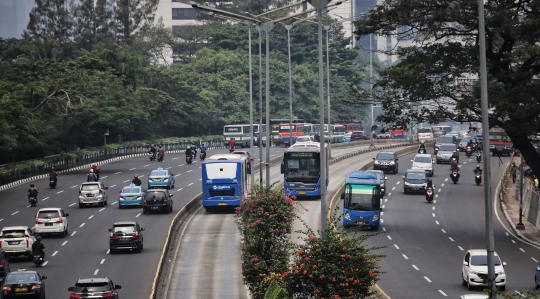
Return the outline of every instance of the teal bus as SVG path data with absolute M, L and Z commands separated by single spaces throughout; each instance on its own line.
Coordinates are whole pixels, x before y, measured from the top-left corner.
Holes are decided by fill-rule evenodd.
M 343 209 L 343 227 L 356 226 L 361 226 L 370 227 L 376 231 L 380 225 L 381 202 L 381 197 L 380 181 L 374 174 L 363 171 L 354 171 L 346 174 L 345 188 L 340 198 L 344 200 Z

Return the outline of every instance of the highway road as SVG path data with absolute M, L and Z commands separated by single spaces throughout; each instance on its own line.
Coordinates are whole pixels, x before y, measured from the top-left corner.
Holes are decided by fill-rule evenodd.
M 387 175 L 387 194 L 384 199 L 384 210 L 381 214 L 381 231 L 387 232 L 369 239 L 367 244 L 377 246 L 388 246 L 379 252 L 388 256 L 381 262 L 383 273 L 379 285 L 392 299 L 425 298 L 456 298 L 465 293 L 481 293 L 481 288 L 470 292 L 461 283 L 460 275 L 462 263 L 466 250 L 476 248 L 485 248 L 485 220 L 483 192 L 483 185 L 477 186 L 474 182 L 473 170 L 477 164 L 475 160 L 467 159 L 461 152 L 461 176 L 458 184 L 453 184 L 449 178 L 449 164 L 435 165 L 435 173 L 433 180 L 436 187 L 436 200 L 431 204 L 426 201 L 423 195 L 403 195 L 402 176 L 404 171 L 412 165 L 413 154 L 400 158 L 402 175 Z M 534 291 L 533 277 L 540 258 L 540 248 L 523 243 L 503 227 L 502 222 L 507 227 L 506 219 L 494 217 L 495 250 L 507 265 L 505 269 L 507 277 L 507 292 L 523 289 Z M 508 158 L 502 159 L 505 164 L 501 164 L 498 158 L 490 157 L 492 196 L 503 173 Z M 502 218 L 500 210 L 497 214 Z
M 177 253 L 171 280 L 167 294 L 164 298 L 170 299 L 185 298 L 199 298 L 204 299 L 217 298 L 236 299 L 249 298 L 245 287 L 242 281 L 241 264 L 240 236 L 237 230 L 234 213 L 230 212 L 216 213 L 207 213 L 201 208 L 190 220 L 182 231 L 183 237 Z M 343 160 L 330 166 L 330 181 L 329 190 L 338 188 L 342 182 L 346 172 L 356 169 L 371 160 L 376 155 L 377 151 Z M 320 200 L 304 200 L 300 202 L 307 212 L 303 212 L 300 216 L 316 229 L 320 227 Z M 333 158 L 368 146 L 351 148 L 332 148 L 332 154 Z M 279 173 L 279 167 L 272 167 L 271 182 L 283 181 L 283 175 Z M 302 228 L 299 222 L 295 224 L 295 228 Z
M 69 298 L 68 287 L 72 286 L 78 278 L 109 277 L 116 284 L 123 285 L 119 293 L 121 298 L 149 298 L 155 273 L 165 241 L 170 223 L 175 214 L 142 214 L 142 208 L 128 208 L 120 210 L 117 204 L 117 197 L 122 187 L 128 185 L 135 173 L 139 174 L 143 182 L 151 171 L 159 166 L 171 170 L 176 176 L 175 188 L 170 192 L 174 194 L 174 211 L 178 211 L 181 207 L 200 192 L 200 180 L 201 176 L 200 161 L 196 160 L 192 165 L 186 165 L 183 153 L 165 155 L 165 163 L 150 162 L 146 156 L 122 160 L 101 166 L 101 180 L 108 188 L 109 205 L 104 207 L 89 207 L 81 209 L 77 205 L 79 185 L 86 180 L 87 170 L 73 171 L 59 176 L 57 189 L 49 189 L 47 180 L 35 181 L 36 187 L 40 188 L 39 203 L 36 207 L 28 207 L 27 196 L 28 185 L 23 185 L 0 192 L 0 227 L 20 225 L 34 226 L 34 220 L 38 209 L 49 207 L 62 207 L 69 216 L 69 236 L 64 238 L 53 236 L 44 238 L 43 242 L 46 247 L 46 265 L 38 269 L 41 274 L 49 276 L 46 282 L 48 298 Z M 142 253 L 122 253 L 112 255 L 108 253 L 109 229 L 114 221 L 135 220 L 144 228 L 144 249 Z M 15 270 L 19 268 L 36 269 L 34 265 L 25 259 L 12 259 L 11 269 Z M 281 155 L 283 149 L 271 148 L 271 156 Z M 209 150 L 209 155 L 216 153 L 228 153 L 227 149 Z M 256 160 L 258 150 L 251 151 Z

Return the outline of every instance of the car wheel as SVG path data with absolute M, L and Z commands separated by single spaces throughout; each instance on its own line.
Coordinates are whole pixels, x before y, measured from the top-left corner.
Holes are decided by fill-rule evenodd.
M 146 214 L 147 213 L 147 209 L 143 208 L 143 214 Z
M 108 205 L 108 199 L 106 199 L 104 203 L 105 206 Z
M 504 285 L 500 287 L 500 290 L 504 292 L 506 288 L 506 285 Z
M 467 283 L 463 275 L 463 271 L 461 275 L 462 285 L 465 286 L 467 285 Z
M 111 254 L 117 253 L 116 252 L 116 250 L 111 248 L 109 250 L 110 255 Z
M 403 193 L 406 194 L 407 194 L 407 192 L 404 188 Z
M 66 227 L 64 232 L 66 236 L 68 233 L 69 235 L 68 228 L 68 227 Z
M 121 209 L 123 208 L 121 204 L 118 205 L 120 210 Z
M 137 252 L 135 253 L 141 253 L 142 249 L 140 246 L 140 243 L 138 247 L 135 251 Z
M 140 247 L 141 251 L 142 250 L 144 249 L 144 245 L 143 242 L 141 242 Z
M 169 207 L 166 211 L 167 215 L 168 214 L 170 213 L 172 209 Z
M 472 284 L 471 286 L 468 278 L 466 284 L 467 285 L 467 289 L 470 290 L 474 289 L 473 288 Z

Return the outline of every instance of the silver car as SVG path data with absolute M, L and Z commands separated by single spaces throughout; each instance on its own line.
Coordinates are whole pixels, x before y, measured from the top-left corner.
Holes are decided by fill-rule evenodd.
M 101 182 L 88 182 L 86 183 L 82 183 L 79 190 L 79 207 L 82 208 L 87 205 L 92 205 L 96 204 L 100 206 L 107 205 L 107 200 L 108 198 L 106 190 L 109 189 Z
M 417 154 L 413 160 L 410 161 L 413 162 L 412 167 L 412 169 L 418 169 L 425 170 L 427 176 L 433 176 L 434 172 L 433 168 L 433 164 L 434 162 L 431 155 L 429 154 Z
M 459 152 L 455 144 L 441 144 L 438 151 L 436 155 L 436 163 L 439 164 L 443 162 L 447 162 L 450 163 L 452 159 L 452 156 L 455 152 L 457 156 L 457 161 L 459 164 Z

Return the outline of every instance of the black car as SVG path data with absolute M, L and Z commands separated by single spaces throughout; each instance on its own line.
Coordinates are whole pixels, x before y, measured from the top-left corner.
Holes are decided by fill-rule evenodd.
M 110 236 L 109 244 L 110 254 L 115 253 L 119 250 L 134 250 L 137 252 L 141 252 L 143 249 L 143 236 L 142 231 L 144 231 L 144 228 L 140 227 L 138 223 L 134 221 L 123 221 L 119 222 L 115 222 L 110 230 L 109 228 Z
M 24 298 L 41 299 L 45 299 L 45 284 L 43 281 L 48 277 L 42 276 L 37 271 L 28 271 L 25 269 L 20 269 L 16 271 L 8 273 L 2 287 L 2 299 L 8 299 L 15 298 L 19 299 Z
M 1 286 L 6 276 L 10 271 L 9 261 L 5 253 L 1 248 L 0 251 L 0 284 Z
M 414 170 L 410 169 L 406 171 L 405 176 L 403 176 L 404 184 L 403 183 L 404 188 L 403 191 L 405 194 L 410 193 L 424 193 L 426 184 L 427 178 L 425 170 L 421 169 L 416 169 Z
M 112 281 L 108 278 L 87 278 L 85 279 L 79 279 L 76 283 L 74 287 L 69 287 L 68 290 L 72 292 L 70 298 L 78 298 L 85 299 L 83 298 L 108 299 L 117 299 L 119 298 L 118 294 L 116 290 L 121 289 L 121 285 L 114 285 Z
M 374 165 L 373 169 L 376 170 L 381 170 L 385 172 L 393 172 L 394 174 L 398 172 L 399 168 L 398 160 L 397 156 L 395 152 L 383 151 L 378 153 L 376 157 L 372 159 L 374 159 Z
M 362 140 L 367 140 L 368 138 L 363 131 L 358 131 L 360 132 L 352 132 L 352 134 L 350 138 L 351 141 Z
M 143 202 L 143 215 L 152 211 L 159 211 L 169 213 L 173 210 L 173 201 L 172 199 L 173 195 L 169 193 L 168 189 L 154 189 L 148 191 L 145 195 Z
M 456 144 L 457 142 L 457 138 L 454 136 L 442 136 L 438 137 L 434 145 L 435 154 L 437 151 L 441 144 L 450 143 Z
M 387 177 L 385 176 L 383 171 L 377 170 L 366 170 L 367 173 L 370 173 L 375 175 L 380 181 L 381 196 L 383 196 L 385 195 L 386 187 L 386 183 Z

